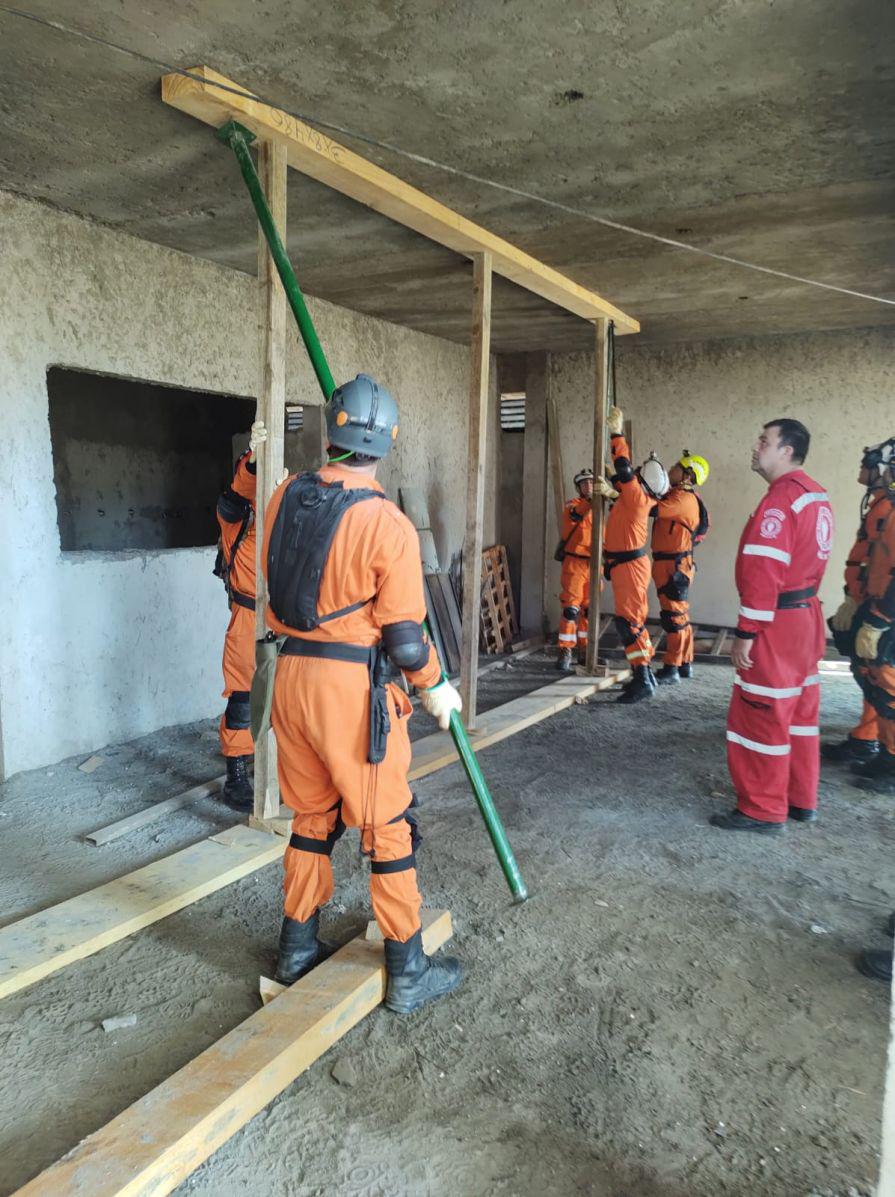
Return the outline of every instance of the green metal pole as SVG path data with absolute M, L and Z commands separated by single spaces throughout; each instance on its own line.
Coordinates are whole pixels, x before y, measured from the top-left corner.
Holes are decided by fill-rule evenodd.
M 248 146 L 255 140 L 255 134 L 232 119 L 217 131 L 216 136 L 233 150 L 240 168 L 291 308 L 307 350 L 325 401 L 329 400 L 335 388 L 335 384 L 303 296 L 286 251 L 275 225 Z
M 255 138 L 251 131 L 231 120 L 217 131 L 217 136 L 234 151 L 298 326 L 325 398 L 329 399 L 335 386 L 327 361 L 287 254 L 275 226 L 248 147 Z M 509 888 L 516 902 L 524 902 L 529 895 L 501 820 L 458 713 L 451 712 L 450 731 Z M 442 682 L 448 680 L 439 658 Z

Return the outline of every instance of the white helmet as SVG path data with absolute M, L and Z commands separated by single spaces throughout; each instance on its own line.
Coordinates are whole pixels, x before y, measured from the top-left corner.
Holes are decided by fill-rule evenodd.
M 639 476 L 647 492 L 657 499 L 661 499 L 670 490 L 670 483 L 668 473 L 653 451 L 643 464 L 638 471 Z

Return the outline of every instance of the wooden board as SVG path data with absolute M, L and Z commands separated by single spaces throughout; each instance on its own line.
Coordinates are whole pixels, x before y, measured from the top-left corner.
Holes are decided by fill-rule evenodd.
M 223 788 L 226 778 L 226 774 L 197 785 L 172 798 L 155 803 L 135 813 L 88 834 L 84 838 L 87 842 L 97 846 L 101 846 L 122 836 L 143 828 L 162 817 L 189 804 L 193 801 L 219 793 Z
M 548 478 L 547 465 L 547 411 L 551 380 L 547 354 L 542 352 L 526 353 L 525 422 L 521 495 L 521 550 L 519 596 L 519 621 L 523 636 L 543 634 L 545 630 L 545 603 L 547 495 Z
M 596 294 L 368 161 L 287 113 L 255 100 L 247 90 L 205 65 L 188 70 L 193 79 L 174 73 L 161 77 L 161 98 L 166 103 L 218 129 L 232 118 L 249 128 L 260 138 L 284 145 L 289 165 L 439 244 L 468 257 L 486 253 L 493 257 L 493 270 L 514 283 L 585 319 L 614 318 L 620 332 L 639 332 L 639 323 Z M 219 83 L 233 90 L 224 91 L 214 85 Z
M 450 668 L 447 651 L 442 633 L 440 622 L 440 607 L 436 607 L 436 594 L 440 598 L 440 589 L 437 585 L 437 575 L 425 575 L 424 580 L 424 592 L 426 600 L 428 629 L 435 646 L 442 668 L 449 674 L 455 671 Z M 459 652 L 456 656 L 456 667 L 459 667 Z
M 462 624 L 460 608 L 449 573 L 440 573 L 435 581 L 440 588 L 443 598 L 444 605 L 453 638 L 458 648 L 462 642 Z
M 599 640 L 603 630 L 601 618 L 602 591 L 604 512 L 604 501 L 595 493 L 593 503 L 592 553 L 590 565 L 588 634 L 586 645 L 586 671 L 595 677 L 605 668 L 598 663 Z M 593 473 L 598 476 L 604 473 L 607 447 L 607 423 L 611 364 L 609 358 L 609 321 L 601 319 L 596 321 L 595 336 L 594 419 L 593 430 Z
M 262 1008 L 19 1190 L 18 1197 L 159 1197 L 169 1193 L 353 1027 L 382 1002 L 385 992 L 384 956 L 381 945 L 360 935 L 292 986 L 277 994 Z M 452 936 L 451 919 L 448 911 L 426 911 L 423 932 L 424 949 L 431 955 Z
M 461 667 L 461 645 L 455 636 L 442 584 L 442 575 L 429 575 L 426 581 L 441 642 L 441 658 L 443 666 L 449 674 L 455 674 Z
M 284 849 L 282 841 L 240 825 L 226 833 L 201 841 L 127 875 L 0 929 L 0 999 L 24 988 L 58 970 L 148 926 L 272 862 L 282 858 Z

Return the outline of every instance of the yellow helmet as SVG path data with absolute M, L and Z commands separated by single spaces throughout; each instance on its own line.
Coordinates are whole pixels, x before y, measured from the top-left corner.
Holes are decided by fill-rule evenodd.
M 692 471 L 695 477 L 696 485 L 700 486 L 704 485 L 709 475 L 710 470 L 709 463 L 704 457 L 690 454 L 686 449 L 678 464 L 683 468 Z

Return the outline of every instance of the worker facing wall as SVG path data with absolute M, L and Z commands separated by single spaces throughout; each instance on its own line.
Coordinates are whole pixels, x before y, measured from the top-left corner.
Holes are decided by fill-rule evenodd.
M 652 448 L 670 466 L 686 447 L 709 458 L 712 473 L 702 493 L 711 512 L 712 533 L 696 554 L 698 570 L 692 591 L 693 623 L 734 624 L 738 603 L 733 578 L 735 552 L 743 522 L 764 491 L 762 480 L 750 472 L 750 450 L 762 423 L 779 415 L 797 417 L 807 425 L 813 437 L 806 468 L 828 488 L 839 529 L 820 597 L 830 612 L 839 604 L 845 558 L 862 496 L 854 478 L 863 447 L 890 435 L 894 330 L 868 329 L 666 346 L 638 345 L 635 337 L 616 340 L 618 401 L 633 420 L 636 459 L 642 460 Z M 550 355 L 551 383 L 558 407 L 565 461 L 588 461 L 592 450 L 594 371 L 593 354 Z M 548 561 L 551 621 L 557 622 L 558 567 Z M 552 509 L 548 514 L 551 545 L 555 542 Z M 653 592 L 650 611 L 656 616 L 659 610 Z

